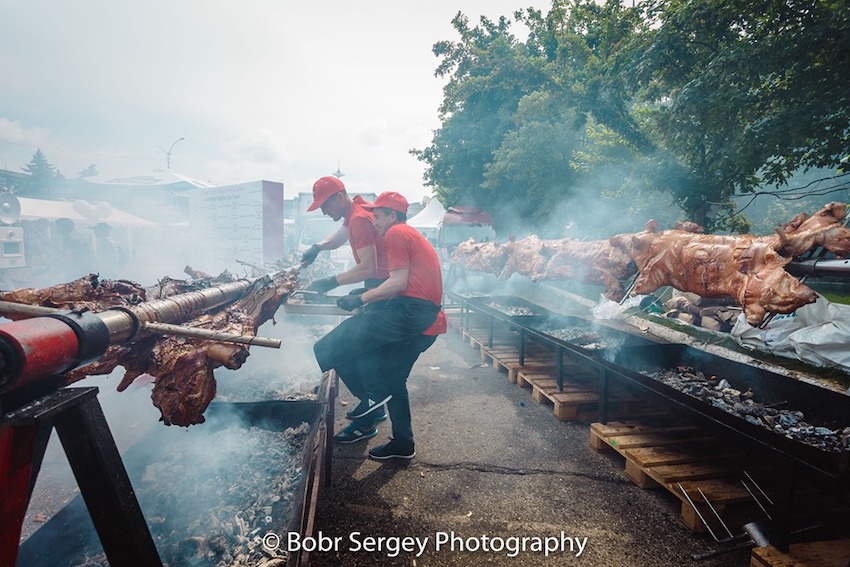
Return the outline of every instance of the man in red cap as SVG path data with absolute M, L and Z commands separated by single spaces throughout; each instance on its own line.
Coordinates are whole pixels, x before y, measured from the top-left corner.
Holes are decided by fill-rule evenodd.
M 406 224 L 408 201 L 397 192 L 384 192 L 373 203 L 364 207 L 374 211 L 375 223 L 383 235 L 386 249 L 389 278 L 379 286 L 366 292 L 339 297 L 337 306 L 350 311 L 365 305 L 371 307 L 344 321 L 314 345 L 314 351 L 320 367 L 324 372 L 334 367 L 341 377 L 352 371 L 363 377 L 371 403 L 354 418 L 362 420 L 385 404 L 389 411 L 393 435 L 389 443 L 372 448 L 368 453 L 371 458 L 381 460 L 395 458 L 410 459 L 415 456 L 415 450 L 406 380 L 418 356 L 432 345 L 438 335 L 446 332 L 447 320 L 441 308 L 442 292 L 442 278 L 438 256 L 429 242 L 415 229 Z M 348 428 L 361 440 L 377 436 L 376 424 L 355 420 Z
M 341 285 L 363 282 L 366 289 L 376 287 L 388 277 L 385 251 L 380 233 L 375 226 L 372 212 L 363 207 L 365 200 L 358 196 L 353 199 L 349 197 L 342 181 L 335 176 L 325 176 L 315 182 L 313 188 L 313 203 L 307 208 L 307 212 L 320 209 L 324 215 L 331 217 L 335 222 L 344 219 L 338 230 L 306 251 L 301 260 L 304 266 L 311 265 L 322 250 L 333 250 L 349 242 L 355 262 L 354 266 L 347 271 L 311 282 L 306 289 L 324 294 Z M 346 415 L 351 420 L 363 409 L 369 407 L 368 395 L 357 373 L 352 371 L 344 375 L 340 374 L 351 393 L 361 400 L 361 404 Z M 336 440 L 341 443 L 350 443 L 358 440 L 357 431 L 343 430 Z M 386 411 L 382 408 L 369 417 L 368 421 L 372 424 L 386 419 Z
M 322 250 L 334 250 L 349 242 L 356 263 L 352 268 L 336 275 L 314 281 L 307 288 L 324 294 L 341 285 L 363 282 L 366 288 L 377 287 L 388 275 L 386 268 L 386 257 L 380 235 L 374 224 L 373 214 L 361 206 L 367 201 L 358 196 L 351 200 L 342 181 L 335 176 L 325 176 L 315 182 L 313 188 L 314 202 L 307 208 L 308 212 L 320 209 L 324 215 L 331 217 L 336 222 L 343 218 L 343 223 L 338 230 L 323 240 L 311 246 L 302 256 L 301 261 L 304 266 L 311 265 Z

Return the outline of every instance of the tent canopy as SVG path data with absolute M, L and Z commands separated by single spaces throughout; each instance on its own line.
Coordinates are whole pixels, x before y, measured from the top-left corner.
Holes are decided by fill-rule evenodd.
M 437 198 L 432 198 L 419 213 L 408 219 L 407 224 L 420 230 L 432 229 L 437 230 L 442 225 L 445 209 Z
M 155 223 L 114 207 L 108 203 L 102 201 L 95 203 L 79 200 L 72 202 L 18 197 L 21 209 L 20 220 L 28 221 L 42 219 L 54 221 L 60 218 L 66 218 L 83 225 L 92 225 L 102 222 L 115 226 L 130 227 L 154 227 Z
M 85 179 L 87 183 L 99 185 L 138 186 L 155 186 L 186 185 L 201 188 L 209 188 L 215 186 L 211 183 L 199 180 L 190 177 L 170 170 L 158 170 L 152 171 L 148 174 L 125 177 L 118 177 L 98 176 Z

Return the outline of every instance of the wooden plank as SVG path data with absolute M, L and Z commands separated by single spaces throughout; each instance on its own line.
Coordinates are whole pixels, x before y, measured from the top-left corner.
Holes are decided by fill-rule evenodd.
M 626 457 L 631 459 L 641 467 L 650 467 L 662 465 L 672 465 L 699 462 L 725 460 L 742 457 L 744 453 L 736 448 L 732 448 L 716 443 L 699 443 L 684 445 L 671 445 L 635 448 L 625 451 Z
M 740 481 L 732 478 L 721 478 L 695 481 L 685 481 L 680 483 L 694 502 L 700 504 L 704 502 L 703 496 L 699 493 L 700 489 L 711 504 L 719 503 L 723 505 L 752 502 L 752 497 Z M 686 499 L 677 485 L 674 483 L 667 488 L 685 503 Z
M 652 433 L 666 433 L 699 432 L 695 426 L 678 424 L 670 426 L 652 424 L 639 421 L 610 421 L 606 424 L 598 423 L 591 424 L 591 431 L 602 437 L 634 435 Z
M 527 356 L 524 364 L 519 364 L 518 360 L 515 362 L 510 360 L 505 362 L 505 366 L 508 370 L 508 380 L 513 383 L 518 382 L 519 373 L 523 371 L 532 371 L 536 368 L 555 368 L 554 362 L 542 360 L 530 360 Z
M 751 555 L 751 567 L 847 567 L 850 563 L 850 539 L 836 540 L 791 544 L 787 553 L 782 552 L 772 546 L 768 546 L 761 548 L 754 548 Z
M 521 386 L 530 386 L 537 381 L 540 380 L 552 379 L 553 374 L 544 367 L 540 367 L 535 369 L 527 371 L 520 371 L 517 375 L 517 384 Z
M 663 465 L 646 469 L 647 473 L 660 484 L 667 485 L 688 480 L 712 479 L 737 476 L 740 472 L 740 467 L 733 463 L 687 463 L 678 465 Z
M 700 436 L 692 431 L 684 431 L 682 432 L 673 432 L 657 433 L 637 434 L 621 436 L 613 436 L 607 437 L 608 444 L 617 450 L 622 453 L 624 450 L 638 447 L 672 445 L 679 444 L 686 442 L 692 443 L 714 441 L 716 437 L 706 436 Z
M 656 486 L 658 483 L 647 473 L 645 469 L 635 465 L 633 461 L 627 458 L 625 464 L 624 473 L 634 484 L 640 488 L 648 488 Z

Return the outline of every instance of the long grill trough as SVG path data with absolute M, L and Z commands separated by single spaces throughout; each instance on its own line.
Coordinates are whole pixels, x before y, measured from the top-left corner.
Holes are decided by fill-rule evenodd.
M 289 567 L 301 564 L 300 558 L 264 544 L 263 536 L 274 534 L 284 540 L 288 531 L 303 533 L 312 513 L 309 495 L 316 490 L 323 457 L 326 405 L 325 400 L 269 400 L 256 402 L 212 402 L 206 412 L 206 424 L 186 429 L 156 427 L 124 453 L 122 457 L 164 564 L 193 565 L 270 564 Z M 20 546 L 18 565 L 109 565 L 82 498 L 78 495 Z
M 847 476 L 850 471 L 850 397 L 836 392 L 760 368 L 725 358 L 682 344 L 670 344 L 625 348 L 600 355 L 600 363 L 613 378 L 623 380 L 666 401 L 668 406 L 710 425 L 718 427 L 758 448 L 766 449 L 823 478 L 833 480 Z M 726 398 L 712 394 L 711 390 L 728 393 Z

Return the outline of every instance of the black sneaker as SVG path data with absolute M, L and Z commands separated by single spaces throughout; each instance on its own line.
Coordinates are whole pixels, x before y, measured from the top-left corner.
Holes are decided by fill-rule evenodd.
M 376 460 L 386 460 L 395 458 L 400 459 L 411 459 L 415 457 L 415 451 L 413 443 L 406 443 L 400 442 L 390 439 L 390 442 L 373 448 L 369 450 L 369 457 Z
M 350 420 L 357 419 L 354 415 L 366 415 L 370 405 L 369 399 L 362 402 L 352 410 L 346 413 L 346 418 Z M 384 422 L 387 418 L 387 413 L 384 405 L 372 411 L 373 416 L 372 419 L 376 422 Z
M 346 415 L 351 419 L 359 419 L 383 407 L 392 397 L 391 393 L 379 401 L 375 402 L 368 400 L 362 403 L 356 408 Z M 365 407 L 360 407 L 365 405 Z
M 356 415 L 357 416 L 364 415 L 369 412 L 367 411 L 371 403 L 368 398 L 361 402 L 352 410 L 345 414 L 346 419 L 357 419 Z M 384 414 L 384 419 L 388 418 L 385 411 Z M 383 421 L 383 419 L 380 419 L 376 421 Z
M 369 439 L 376 436 L 378 432 L 377 428 L 373 426 L 371 429 L 361 429 L 356 423 L 352 423 L 334 436 L 334 442 L 342 444 L 348 444 L 357 442 L 357 441 Z

